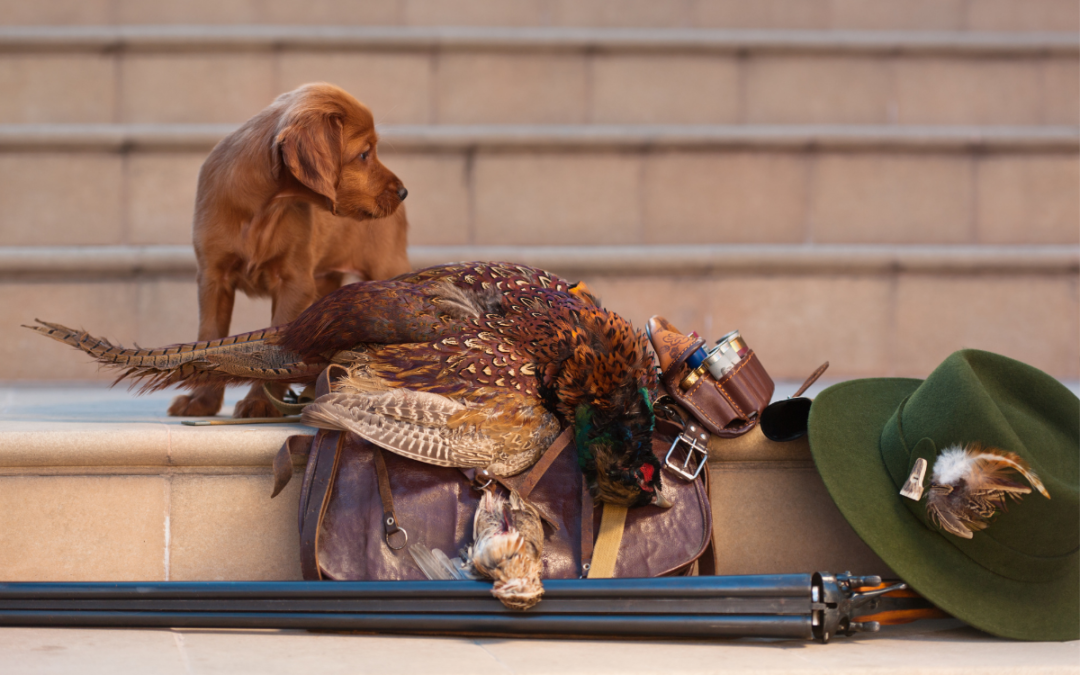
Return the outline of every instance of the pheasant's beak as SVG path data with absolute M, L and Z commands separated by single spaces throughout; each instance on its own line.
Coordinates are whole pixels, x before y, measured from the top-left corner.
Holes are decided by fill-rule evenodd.
M 652 504 L 661 508 L 667 509 L 673 506 L 675 504 L 673 502 L 665 497 L 661 491 L 657 490 L 653 499 Z

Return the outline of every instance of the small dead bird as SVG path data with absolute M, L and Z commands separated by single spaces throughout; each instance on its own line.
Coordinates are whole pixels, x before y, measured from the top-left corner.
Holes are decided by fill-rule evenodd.
M 467 561 L 482 575 L 495 581 L 491 593 L 510 609 L 527 610 L 539 602 L 543 594 L 541 579 L 542 565 L 541 558 L 544 538 L 540 516 L 536 510 L 512 491 L 508 500 L 492 490 L 485 490 L 474 517 L 474 542 L 467 552 Z
M 927 511 L 931 521 L 953 535 L 971 540 L 974 531 L 985 529 L 998 509 L 1005 510 L 1007 496 L 1017 500 L 1033 490 L 1014 480 L 1014 472 L 1024 477 L 1030 485 L 1048 499 L 1050 495 L 1036 474 L 1026 462 L 1016 454 L 993 448 L 983 448 L 980 444 L 975 443 L 964 446 L 954 445 L 942 450 L 935 461 L 927 501 Z

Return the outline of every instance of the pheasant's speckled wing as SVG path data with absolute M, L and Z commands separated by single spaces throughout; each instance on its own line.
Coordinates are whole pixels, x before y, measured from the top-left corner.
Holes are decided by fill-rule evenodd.
M 559 433 L 559 423 L 535 398 L 501 392 L 498 396 L 464 402 L 440 394 L 404 389 L 394 389 L 389 391 L 342 392 L 325 395 L 303 410 L 303 423 L 320 428 L 346 430 L 399 455 L 438 466 L 486 468 L 500 476 L 514 475 L 531 466 Z

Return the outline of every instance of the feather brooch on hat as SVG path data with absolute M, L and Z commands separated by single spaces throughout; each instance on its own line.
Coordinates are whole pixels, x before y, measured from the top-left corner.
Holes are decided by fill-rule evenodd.
M 927 512 L 931 521 L 949 533 L 970 540 L 974 531 L 985 529 L 998 509 L 1005 510 L 1007 497 L 1017 500 L 1035 489 L 1049 500 L 1050 496 L 1033 469 L 1018 455 L 995 448 L 984 448 L 976 442 L 965 446 L 953 445 L 942 450 L 935 461 L 927 498 Z M 1031 487 L 1018 482 L 1016 473 L 1028 481 Z

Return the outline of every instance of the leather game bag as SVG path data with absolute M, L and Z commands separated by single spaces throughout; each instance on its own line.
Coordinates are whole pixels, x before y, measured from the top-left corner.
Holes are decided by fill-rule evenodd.
M 357 580 L 422 580 L 427 579 L 406 548 L 416 542 L 454 558 L 472 542 L 472 523 L 481 494 L 480 488 L 492 480 L 518 492 L 540 510 L 544 522 L 543 578 L 576 578 L 588 575 L 603 510 L 584 487 L 571 432 L 565 430 L 532 468 L 512 478 L 497 479 L 483 472 L 435 466 L 395 455 L 351 434 L 321 429 L 315 436 L 290 436 L 275 460 L 275 496 L 291 477 L 293 462 L 306 462 L 299 509 L 301 563 L 304 579 Z M 627 512 L 612 577 L 647 577 L 691 574 L 697 561 L 700 574 L 714 574 L 712 550 L 712 520 L 707 471 L 692 481 L 664 471 L 663 494 L 675 505 L 667 509 L 651 506 L 632 508 Z M 653 450 L 662 461 L 682 427 L 659 420 L 653 438 Z M 329 374 L 324 372 L 317 385 L 318 396 L 329 391 Z

